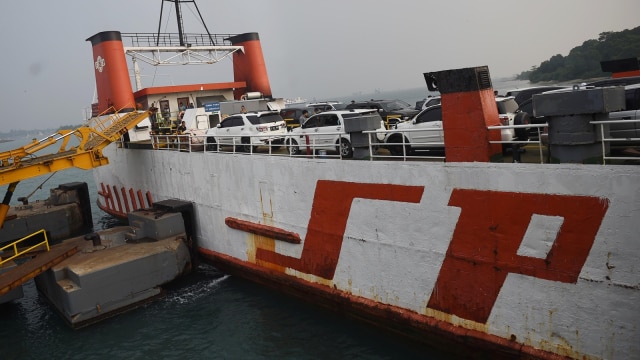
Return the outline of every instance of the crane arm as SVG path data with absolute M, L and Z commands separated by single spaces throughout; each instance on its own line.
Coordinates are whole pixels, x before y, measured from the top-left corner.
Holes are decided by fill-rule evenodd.
M 118 140 L 125 133 L 150 115 L 150 111 L 135 111 L 123 114 L 115 113 L 105 116 L 98 116 L 87 121 L 86 125 L 73 130 L 61 130 L 41 140 L 36 140 L 22 147 L 0 153 L 0 186 L 9 184 L 4 200 L 0 205 L 0 227 L 1 229 L 9 207 L 9 202 L 18 182 L 30 178 L 74 167 L 86 170 L 108 164 L 108 159 L 102 154 L 102 149 L 111 143 Z M 57 152 L 44 155 L 35 155 L 38 152 L 56 144 L 60 141 L 60 147 Z M 67 149 L 68 142 L 72 134 L 79 139 L 79 145 Z

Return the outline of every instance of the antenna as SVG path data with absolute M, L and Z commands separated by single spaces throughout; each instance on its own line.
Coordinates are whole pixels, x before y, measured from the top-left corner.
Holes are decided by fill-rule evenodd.
M 173 2 L 175 6 L 176 16 L 178 31 L 179 40 L 180 46 L 186 46 L 185 35 L 183 29 L 184 29 L 181 8 L 181 3 L 193 3 L 196 10 L 201 23 L 204 27 L 207 35 L 212 45 L 215 45 L 215 42 L 209 31 L 196 3 L 195 0 L 162 0 L 158 30 L 158 34 L 156 42 L 156 46 L 159 46 L 162 17 L 164 5 L 164 2 Z

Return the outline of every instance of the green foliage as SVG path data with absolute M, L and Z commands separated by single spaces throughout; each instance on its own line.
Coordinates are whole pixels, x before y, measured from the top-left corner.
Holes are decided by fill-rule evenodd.
M 640 27 L 617 32 L 601 32 L 597 40 L 593 39 L 586 41 L 581 45 L 572 49 L 566 57 L 559 54 L 555 55 L 528 71 L 524 71 L 517 76 L 517 80 L 528 80 L 534 83 L 549 81 L 558 82 L 609 76 L 612 74 L 601 72 L 600 61 L 640 57 Z

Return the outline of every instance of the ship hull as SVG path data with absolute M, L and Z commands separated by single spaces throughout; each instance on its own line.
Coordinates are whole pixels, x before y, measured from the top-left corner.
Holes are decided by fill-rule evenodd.
M 101 209 L 116 215 L 168 198 L 194 202 L 195 238 L 201 257 L 228 272 L 422 340 L 446 339 L 461 344 L 500 351 L 505 356 L 629 359 L 640 354 L 639 335 L 640 268 L 636 265 L 640 250 L 636 237 L 640 229 L 640 175 L 635 166 L 604 166 L 485 163 L 437 163 L 386 161 L 348 161 L 239 154 L 195 153 L 110 147 L 104 149 L 111 165 L 94 169 Z

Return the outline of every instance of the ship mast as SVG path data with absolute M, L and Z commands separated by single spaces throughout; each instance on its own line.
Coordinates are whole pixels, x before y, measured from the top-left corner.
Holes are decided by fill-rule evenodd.
M 196 0 L 162 0 L 161 4 L 161 8 L 158 29 L 158 41 L 160 37 L 163 10 L 164 6 L 164 2 L 173 2 L 175 6 L 177 29 L 178 27 L 178 34 L 180 46 L 185 46 L 186 42 L 185 36 L 183 31 L 184 27 L 183 19 L 181 9 L 181 3 L 192 3 L 197 11 L 199 19 L 205 30 L 212 44 L 216 45 L 215 44 L 214 40 L 210 33 L 204 20 L 195 1 Z M 159 46 L 159 43 L 156 43 L 156 46 Z
M 233 46 L 228 39 L 235 34 L 210 34 L 195 0 L 162 0 L 161 5 L 159 25 L 157 33 L 122 33 L 125 54 L 131 57 L 134 69 L 138 69 L 138 60 L 154 66 L 209 64 L 217 63 L 237 51 L 244 51 L 244 46 Z M 200 22 L 207 33 L 204 34 L 185 33 L 181 7 L 183 3 L 193 3 Z M 174 34 L 161 32 L 161 26 L 165 2 L 173 2 L 175 6 L 178 34 Z M 136 91 L 141 89 L 141 83 L 139 70 L 134 70 L 135 77 Z

